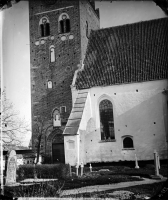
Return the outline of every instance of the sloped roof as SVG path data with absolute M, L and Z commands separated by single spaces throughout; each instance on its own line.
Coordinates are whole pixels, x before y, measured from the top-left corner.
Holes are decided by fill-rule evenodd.
M 96 86 L 103 86 L 127 83 L 148 81 L 164 79 L 168 79 L 168 18 L 163 18 L 159 19 L 147 21 L 131 24 L 92 31 L 90 37 L 88 45 L 84 62 L 84 69 L 79 71 L 77 74 L 77 77 L 75 83 L 77 89 L 81 89 L 90 88 Z
M 84 108 L 88 93 L 88 90 L 86 90 L 82 92 L 79 92 L 73 107 L 69 118 L 67 123 L 63 134 L 66 135 L 76 135 L 81 121 Z

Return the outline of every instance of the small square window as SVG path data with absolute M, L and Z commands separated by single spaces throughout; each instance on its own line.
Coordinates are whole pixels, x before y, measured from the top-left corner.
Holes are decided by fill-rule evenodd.
M 66 106 L 61 106 L 60 109 L 61 114 L 64 114 L 66 111 Z

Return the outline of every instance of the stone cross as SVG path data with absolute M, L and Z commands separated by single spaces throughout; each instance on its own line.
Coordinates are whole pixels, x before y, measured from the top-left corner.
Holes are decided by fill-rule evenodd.
M 16 183 L 16 175 L 17 161 L 16 152 L 15 150 L 11 150 L 8 155 L 7 168 L 6 181 L 6 185 L 11 185 Z

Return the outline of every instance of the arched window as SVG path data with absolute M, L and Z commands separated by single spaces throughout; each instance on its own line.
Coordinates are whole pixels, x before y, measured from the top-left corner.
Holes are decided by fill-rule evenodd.
M 64 13 L 62 13 L 59 17 L 59 31 L 61 34 L 64 33 L 69 33 L 70 31 L 70 20 L 68 14 Z
M 45 17 L 43 17 L 40 21 L 39 26 L 40 24 L 40 33 L 41 37 L 46 37 L 50 35 L 50 25 L 49 20 Z
M 86 20 L 86 37 L 89 38 L 89 31 L 88 26 L 88 22 Z
M 133 139 L 130 137 L 124 137 L 123 140 L 123 148 L 134 148 L 133 143 Z
M 49 80 L 47 83 L 47 85 L 48 89 L 52 89 L 52 81 Z
M 55 109 L 53 112 L 53 125 L 54 127 L 58 127 L 62 125 L 61 124 L 60 113 L 58 109 Z
M 100 119 L 101 136 L 101 140 L 115 139 L 114 130 L 114 123 L 113 112 L 113 108 L 112 104 L 109 100 L 105 99 L 107 100 L 102 100 L 99 105 Z
M 55 48 L 56 47 L 52 46 L 50 48 L 50 62 L 55 62 Z

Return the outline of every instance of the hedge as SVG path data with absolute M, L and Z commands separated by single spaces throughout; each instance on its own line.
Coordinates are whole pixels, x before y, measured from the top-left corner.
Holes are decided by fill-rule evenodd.
M 26 179 L 29 178 L 34 178 L 36 173 L 38 179 L 39 178 L 44 178 L 59 179 L 63 179 L 69 176 L 69 165 L 65 164 L 42 164 L 40 165 L 20 165 L 18 169 L 17 170 L 17 179 L 20 180 Z

